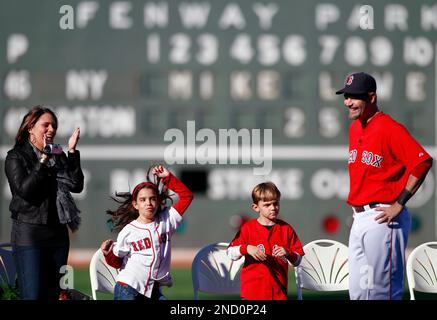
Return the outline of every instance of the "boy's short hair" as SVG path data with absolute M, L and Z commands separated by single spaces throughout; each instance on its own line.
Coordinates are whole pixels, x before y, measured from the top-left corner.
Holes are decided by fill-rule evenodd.
M 274 183 L 270 182 L 263 182 L 254 187 L 253 191 L 252 192 L 252 197 L 253 203 L 257 204 L 260 200 L 265 201 L 280 200 L 281 194 L 279 190 Z

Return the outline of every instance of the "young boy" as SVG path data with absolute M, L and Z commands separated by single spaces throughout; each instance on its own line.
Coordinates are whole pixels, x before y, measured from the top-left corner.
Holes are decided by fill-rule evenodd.
M 252 209 L 258 213 L 259 217 L 246 222 L 239 231 L 228 247 L 227 253 L 230 259 L 237 260 L 245 255 L 245 261 L 240 275 L 241 285 L 241 298 L 249 300 L 287 300 L 288 268 L 289 263 L 296 266 L 300 263 L 301 259 L 304 254 L 300 240 L 292 227 L 287 223 L 277 218 L 279 214 L 279 205 L 281 193 L 273 182 L 265 182 L 257 185 L 252 192 Z

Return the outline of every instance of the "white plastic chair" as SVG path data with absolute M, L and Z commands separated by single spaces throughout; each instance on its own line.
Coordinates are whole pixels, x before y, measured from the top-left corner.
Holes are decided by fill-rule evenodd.
M 315 291 L 341 291 L 349 289 L 348 250 L 347 246 L 337 241 L 325 239 L 321 239 L 310 242 L 303 247 L 305 253 L 299 266 L 295 267 L 295 272 L 298 300 L 302 300 L 302 288 Z
M 97 292 L 107 293 L 114 294 L 114 287 L 116 283 L 116 279 L 118 274 L 118 270 L 108 265 L 105 260 L 103 253 L 99 248 L 94 254 L 91 260 L 90 265 L 90 277 L 92 296 L 94 300 L 97 300 Z
M 196 255 L 192 264 L 192 280 L 195 300 L 199 300 L 199 292 L 218 294 L 240 294 L 240 273 L 242 266 L 244 263 L 244 257 L 243 257 L 236 261 L 229 259 L 226 252 L 227 252 L 228 243 L 221 242 L 210 244 L 202 248 Z
M 15 286 L 16 282 L 16 268 L 14 259 L 13 255 L 12 246 L 10 243 L 1 243 L 0 246 L 0 282 L 6 283 L 11 286 Z
M 406 270 L 411 300 L 415 300 L 414 290 L 421 292 L 432 293 L 437 293 L 437 242 L 427 242 L 416 247 L 410 254 L 407 260 Z

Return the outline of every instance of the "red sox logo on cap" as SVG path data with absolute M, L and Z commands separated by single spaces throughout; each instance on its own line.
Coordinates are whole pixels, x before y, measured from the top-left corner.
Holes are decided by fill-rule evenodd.
M 353 75 L 351 75 L 347 78 L 346 85 L 351 85 L 353 81 L 353 77 L 354 79 Z

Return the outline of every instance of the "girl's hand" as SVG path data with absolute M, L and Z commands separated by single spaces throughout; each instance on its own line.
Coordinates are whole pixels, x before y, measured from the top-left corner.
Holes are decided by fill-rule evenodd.
M 153 174 L 160 178 L 167 178 L 165 177 L 169 176 L 169 172 L 166 168 L 161 165 L 160 165 L 153 168 Z
M 109 239 L 104 241 L 103 241 L 100 248 L 105 256 L 109 254 L 109 253 L 112 249 L 113 245 L 113 240 Z
M 80 129 L 79 127 L 75 129 L 73 133 L 69 139 L 68 144 L 68 151 L 70 152 L 74 152 L 76 148 L 78 141 L 80 138 Z

